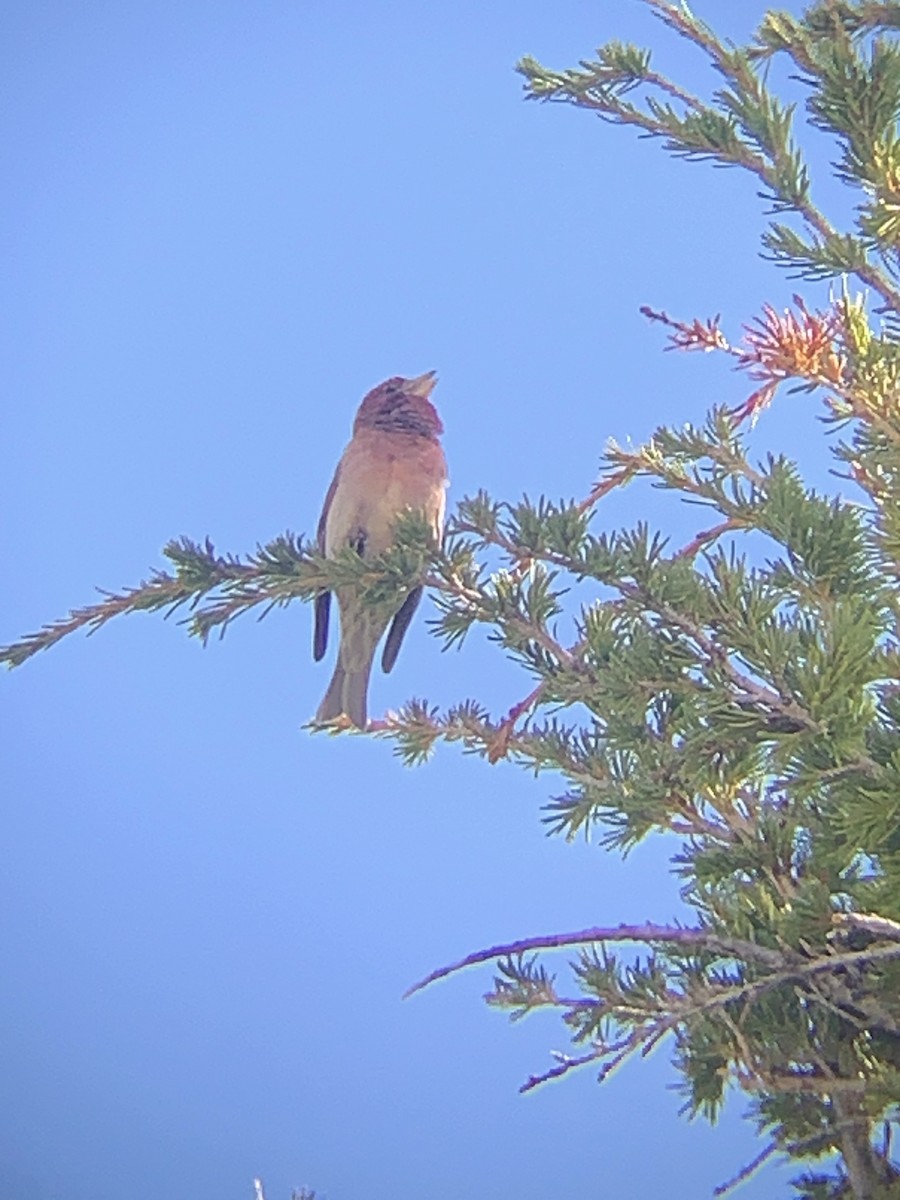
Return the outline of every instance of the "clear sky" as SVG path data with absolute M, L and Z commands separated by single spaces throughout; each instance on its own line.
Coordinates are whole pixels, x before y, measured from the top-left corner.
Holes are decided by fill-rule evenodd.
M 211 537 L 221 551 L 243 552 L 287 529 L 310 533 L 361 395 L 386 376 L 438 370 L 453 502 L 483 486 L 498 498 L 584 496 L 607 438 L 643 440 L 658 423 L 700 419 L 713 402 L 739 403 L 747 383 L 711 358 L 670 355 L 637 310 L 648 303 L 686 317 L 720 314 L 732 334 L 767 300 L 783 306 L 794 286 L 756 254 L 763 209 L 749 177 L 669 160 L 658 145 L 564 107 L 524 103 L 513 63 L 524 53 L 566 67 L 612 37 L 653 45 L 659 66 L 706 95 L 716 79 L 637 2 L 352 0 L 7 1 L 0 24 L 2 307 L 0 329 L 5 465 L 0 480 L 3 642 L 150 572 L 170 536 Z M 404 770 L 384 742 L 304 733 L 330 672 L 310 660 L 310 609 L 297 604 L 202 650 L 173 622 L 136 616 L 66 641 L 0 680 L 4 807 L 0 1200 L 240 1200 L 260 1174 L 270 1200 L 306 1184 L 328 1200 L 706 1196 L 759 1150 L 737 1097 L 718 1130 L 679 1119 L 668 1045 L 599 1087 L 590 1070 L 523 1097 L 516 1088 L 568 1044 L 555 1017 L 539 1015 L 513 1026 L 481 1003 L 491 970 L 471 970 L 403 1003 L 403 989 L 435 966 L 495 941 L 624 920 L 669 919 L 680 911 L 666 840 L 640 847 L 625 865 L 594 846 L 545 838 L 539 812 L 559 783 L 441 749 L 425 768 Z M 415 695 L 443 704 L 476 695 L 500 712 L 524 695 L 526 681 L 479 636 L 451 655 L 427 634 L 424 606 L 393 675 L 373 680 L 374 715 Z M 787 398 L 758 422 L 753 446 L 793 451 L 822 473 L 821 434 L 809 399 Z M 698 514 L 636 489 L 612 498 L 598 518 L 621 525 L 646 516 L 679 534 L 696 532 Z M 741 40 L 763 13 L 762 0 L 696 5 Z M 771 1198 L 784 1174 L 772 1169 L 742 1189 L 743 1200 Z

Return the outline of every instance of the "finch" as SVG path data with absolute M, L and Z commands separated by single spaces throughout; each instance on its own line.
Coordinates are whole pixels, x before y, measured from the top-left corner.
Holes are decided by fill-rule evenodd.
M 447 467 L 440 441 L 443 425 L 429 398 L 437 381 L 434 370 L 412 379 L 392 377 L 372 390 L 364 398 L 355 418 L 352 437 L 342 456 L 326 496 L 318 528 L 318 550 L 329 558 L 351 545 L 363 559 L 372 560 L 391 547 L 396 519 L 407 510 L 422 513 L 439 543 L 444 522 Z M 336 589 L 340 616 L 340 641 L 334 674 L 316 715 L 317 724 L 345 717 L 362 730 L 367 726 L 367 688 L 377 645 L 390 624 L 381 659 L 383 671 L 391 671 L 408 627 L 422 596 L 423 586 L 412 587 L 399 607 L 364 606 L 353 589 Z M 331 594 L 325 591 L 316 597 L 313 654 L 318 662 L 326 652 Z

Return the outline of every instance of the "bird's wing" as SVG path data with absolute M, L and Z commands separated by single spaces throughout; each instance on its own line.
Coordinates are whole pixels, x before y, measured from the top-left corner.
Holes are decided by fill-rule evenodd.
M 423 588 L 421 585 L 414 588 L 409 594 L 393 619 L 385 643 L 381 661 L 384 673 L 390 672 L 394 665 L 404 637 L 423 594 Z
M 423 585 L 413 588 L 393 619 L 385 643 L 382 655 L 382 668 L 386 674 L 393 668 L 407 630 L 423 595 Z M 436 544 L 441 545 L 446 503 L 446 465 L 442 453 L 438 446 L 439 466 L 443 476 L 438 487 L 432 490 L 430 516 Z
M 326 652 L 327 646 L 331 593 L 326 591 L 317 595 L 314 602 L 314 639 L 313 652 L 315 661 L 320 661 Z
M 330 591 L 324 591 L 317 595 L 314 602 L 314 635 L 313 652 L 315 661 L 321 660 L 327 648 L 329 619 L 331 596 Z M 330 485 L 324 503 L 317 530 L 317 543 L 320 554 L 325 552 L 325 537 L 328 515 L 337 489 L 340 470 L 339 464 Z

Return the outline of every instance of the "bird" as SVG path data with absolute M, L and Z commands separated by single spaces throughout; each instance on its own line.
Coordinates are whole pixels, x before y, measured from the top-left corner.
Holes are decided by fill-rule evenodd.
M 444 427 L 430 398 L 437 381 L 435 370 L 413 378 L 391 377 L 367 393 L 356 414 L 351 439 L 344 451 L 327 492 L 317 530 L 318 549 L 325 557 L 333 557 L 349 545 L 365 560 L 375 559 L 391 547 L 398 518 L 407 511 L 422 513 L 439 545 L 443 529 L 448 479 L 446 459 L 439 439 Z M 340 618 L 340 638 L 335 672 L 316 714 L 315 723 L 326 724 L 346 719 L 360 729 L 366 729 L 368 684 L 377 646 L 389 625 L 380 665 L 390 673 L 423 592 L 422 584 L 412 587 L 398 607 L 364 606 L 354 588 L 336 589 Z M 315 597 L 313 655 L 318 662 L 327 650 L 331 593 L 325 590 Z

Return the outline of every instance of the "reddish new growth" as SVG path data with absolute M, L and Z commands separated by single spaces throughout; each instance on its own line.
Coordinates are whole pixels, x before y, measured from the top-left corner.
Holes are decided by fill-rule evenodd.
M 840 388 L 845 382 L 846 360 L 836 346 L 841 327 L 838 313 L 834 310 L 822 313 L 810 312 L 801 296 L 794 295 L 795 310 L 786 310 L 781 315 L 770 305 L 764 306 L 763 315 L 746 327 L 743 347 L 733 347 L 719 328 L 719 316 L 704 322 L 697 319 L 690 323 L 675 320 L 666 314 L 645 306 L 640 311 L 648 318 L 666 325 L 671 331 L 669 349 L 698 350 L 722 350 L 736 359 L 738 368 L 745 371 L 762 385 L 732 412 L 735 424 L 754 419 L 771 401 L 780 383 L 792 378 L 811 386 L 819 385 Z
M 717 350 L 731 351 L 731 347 L 719 327 L 719 315 L 704 322 L 695 318 L 690 324 L 673 319 L 664 312 L 654 310 L 648 306 L 642 306 L 640 312 L 649 319 L 663 324 L 673 331 L 669 336 L 669 349 L 698 350 L 708 351 Z
M 844 380 L 845 360 L 835 347 L 840 325 L 838 315 L 834 310 L 822 313 L 810 312 L 801 296 L 793 295 L 796 311 L 786 310 L 780 315 L 769 305 L 764 306 L 763 315 L 745 328 L 745 349 L 738 353 L 739 366 L 763 384 L 734 413 L 736 424 L 747 418 L 753 419 L 771 400 L 780 382 L 790 378 L 799 379 L 812 386 L 821 385 L 840 387 Z
M 764 316 L 756 319 L 753 325 L 746 327 L 745 341 L 748 349 L 741 354 L 741 365 L 749 368 L 753 377 L 763 379 L 782 379 L 800 377 L 811 382 L 840 387 L 844 379 L 845 359 L 834 347 L 840 326 L 837 312 L 813 313 L 808 310 L 802 298 L 795 295 L 793 299 L 798 311 L 786 310 L 781 316 L 769 305 L 764 306 Z

